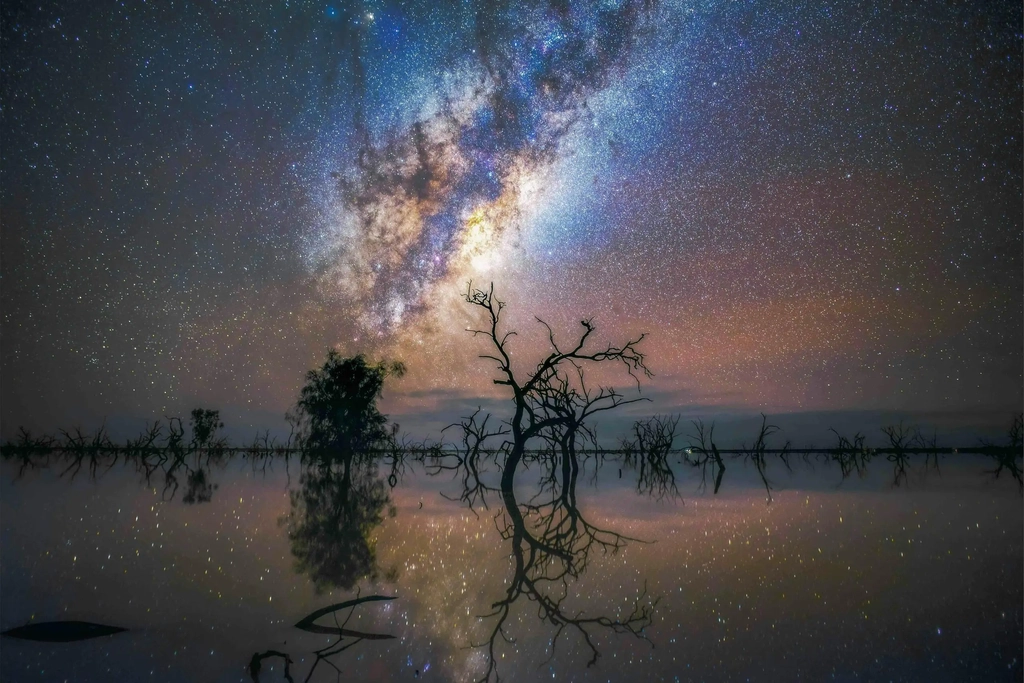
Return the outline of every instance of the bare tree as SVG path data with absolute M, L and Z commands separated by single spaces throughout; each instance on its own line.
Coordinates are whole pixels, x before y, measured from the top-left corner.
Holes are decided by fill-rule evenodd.
M 551 351 L 526 377 L 516 376 L 508 342 L 517 333 L 502 329 L 501 316 L 505 303 L 495 297 L 493 283 L 487 290 L 475 288 L 469 283 L 463 297 L 466 302 L 483 310 L 485 315 L 484 327 L 470 330 L 473 335 L 489 338 L 493 351 L 480 357 L 497 362 L 500 377 L 493 379 L 495 384 L 510 387 L 514 406 L 513 416 L 507 421 L 511 437 L 501 483 L 502 490 L 511 490 L 516 467 L 522 458 L 529 441 L 552 429 L 558 429 L 572 439 L 578 434 L 582 420 L 600 410 L 607 410 L 629 402 L 613 389 L 601 388 L 594 392 L 588 391 L 583 381 L 583 366 L 606 362 L 621 363 L 639 388 L 641 375 L 650 378 L 652 374 L 645 364 L 645 356 L 638 348 L 645 335 L 629 340 L 622 346 L 595 346 L 590 342 L 596 328 L 591 318 L 579 321 L 583 330 L 570 348 L 560 347 L 550 326 L 538 317 L 537 322 L 546 328 Z
M 462 446 L 456 444 L 454 453 L 445 453 L 439 448 L 435 454 L 428 454 L 429 460 L 425 459 L 424 464 L 428 474 L 435 475 L 446 470 L 454 471 L 461 476 L 462 492 L 458 500 L 466 504 L 470 511 L 477 515 L 476 506 L 480 506 L 488 510 L 487 495 L 498 490 L 483 483 L 480 470 L 481 460 L 489 455 L 496 457 L 494 453 L 487 451 L 485 445 L 488 440 L 509 434 L 508 429 L 504 427 L 488 428 L 488 423 L 491 417 L 490 413 L 484 413 L 481 420 L 477 421 L 483 410 L 479 407 L 471 415 L 461 419 L 459 423 L 454 423 L 445 427 L 443 431 L 453 428 L 459 428 L 462 432 Z M 442 493 L 443 497 L 456 500 Z
M 918 446 L 920 435 L 919 430 L 915 427 L 905 426 L 901 419 L 898 425 L 888 425 L 880 429 L 890 441 L 891 447 L 885 457 L 894 464 L 894 485 L 898 487 L 907 480 L 908 450 Z
M 638 469 L 637 491 L 660 499 L 666 496 L 678 496 L 678 491 L 669 459 L 671 453 L 679 417 L 670 417 L 656 416 L 649 419 L 635 422 L 633 426 L 633 439 L 623 439 L 622 446 L 625 463 Z
M 707 427 L 702 420 L 698 419 L 691 422 L 697 434 L 688 435 L 691 441 L 686 453 L 686 460 L 693 466 L 701 469 L 701 478 L 700 491 L 706 490 L 708 468 L 711 467 L 714 483 L 714 494 L 718 493 L 723 479 L 726 466 L 714 441 L 714 421 Z
M 839 464 L 843 482 L 855 471 L 861 477 L 866 471 L 867 464 L 872 457 L 865 446 L 865 437 L 861 432 L 856 432 L 851 440 L 833 428 L 828 428 L 837 438 L 837 445 L 827 454 L 833 461 Z
M 741 452 L 744 458 L 753 462 L 766 490 L 768 504 L 772 503 L 772 486 L 766 474 L 766 454 L 772 449 L 768 449 L 767 438 L 781 431 L 778 426 L 767 423 L 767 416 L 762 412 L 762 422 L 758 434 L 753 443 L 749 448 L 744 445 Z M 777 452 L 780 460 L 789 469 L 788 453 L 790 445 L 788 441 Z
M 998 447 L 989 443 L 983 442 L 984 453 L 996 460 L 997 466 L 995 470 L 990 471 L 997 479 L 1005 469 L 1018 484 L 1019 490 L 1024 494 L 1024 470 L 1019 462 L 1022 458 L 1021 448 L 1022 444 L 1022 432 L 1024 432 L 1024 415 L 1019 414 L 1014 417 L 1008 433 L 1008 447 Z
M 550 625 L 555 629 L 550 641 L 550 654 L 552 658 L 563 635 L 574 632 L 589 652 L 588 666 L 593 666 L 601 655 L 595 634 L 599 631 L 631 635 L 642 640 L 648 640 L 645 630 L 652 622 L 652 614 L 659 600 L 650 598 L 645 591 L 637 597 L 630 611 L 614 615 L 588 615 L 567 604 L 573 592 L 570 587 L 585 571 L 594 553 L 615 554 L 630 542 L 643 542 L 591 524 L 581 513 L 576 502 L 576 470 L 561 482 L 561 490 L 542 502 L 519 503 L 512 488 L 501 490 L 504 509 L 495 519 L 503 539 L 510 542 L 514 571 L 503 598 L 492 603 L 492 611 L 482 617 L 494 620 L 487 639 L 474 645 L 486 651 L 487 666 L 478 682 L 500 681 L 497 665 L 502 656 L 497 650 L 500 640 L 516 642 L 505 627 L 518 620 L 510 620 L 515 604 L 523 597 L 533 606 L 541 623 Z M 554 462 L 548 461 L 552 470 L 557 469 Z

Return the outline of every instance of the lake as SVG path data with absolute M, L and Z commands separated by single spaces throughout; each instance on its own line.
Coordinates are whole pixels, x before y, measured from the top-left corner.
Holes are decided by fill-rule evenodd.
M 1024 509 L 1019 481 L 985 454 L 865 455 L 852 463 L 824 454 L 766 455 L 763 472 L 752 459 L 726 454 L 724 476 L 688 464 L 683 453 L 673 452 L 659 464 L 608 452 L 564 463 L 546 456 L 520 462 L 513 491 L 501 491 L 498 456 L 324 459 L 192 453 L 179 462 L 102 456 L 77 463 L 69 454 L 5 458 L 2 467 L 2 564 L 0 570 L 0 627 L 5 630 L 36 623 L 78 620 L 127 630 L 68 643 L 2 638 L 0 676 L 6 681 L 276 681 L 291 680 L 454 681 L 494 680 L 655 681 L 1021 681 L 1024 632 Z

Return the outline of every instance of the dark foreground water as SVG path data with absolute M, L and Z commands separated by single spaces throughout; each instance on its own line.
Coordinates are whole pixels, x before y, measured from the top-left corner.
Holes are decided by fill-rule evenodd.
M 69 619 L 125 628 L 125 632 L 73 642 L 42 642 L 4 637 L 0 643 L 0 677 L 5 681 L 280 681 L 290 679 L 402 681 L 538 680 L 621 681 L 1021 681 L 1024 510 L 1019 484 L 983 455 L 953 454 L 929 463 L 914 456 L 903 474 L 882 456 L 844 478 L 840 466 L 821 457 L 768 463 L 771 497 L 752 462 L 732 461 L 716 495 L 713 479 L 671 457 L 672 474 L 650 475 L 613 458 L 583 460 L 578 474 L 533 463 L 519 472 L 515 495 L 500 493 L 495 465 L 479 462 L 480 473 L 453 462 L 409 462 L 393 473 L 388 462 L 302 466 L 298 460 L 255 463 L 241 456 L 178 470 L 170 482 L 159 468 L 147 478 L 136 462 L 64 474 L 64 459 L 23 472 L 14 460 L 3 463 L 0 629 Z M 303 629 L 295 625 L 318 610 L 367 596 L 394 597 L 326 611 Z

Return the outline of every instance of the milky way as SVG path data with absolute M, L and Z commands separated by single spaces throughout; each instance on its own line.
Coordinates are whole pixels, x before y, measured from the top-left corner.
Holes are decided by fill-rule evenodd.
M 479 5 L 466 19 L 472 29 L 466 41 L 474 47 L 454 65 L 442 88 L 413 123 L 374 141 L 363 105 L 357 104 L 352 118 L 359 146 L 347 171 L 333 174 L 339 179 L 339 213 L 322 257 L 327 262 L 323 284 L 337 293 L 363 327 L 387 334 L 421 309 L 432 285 L 449 274 L 488 265 L 507 231 L 519 229 L 525 184 L 553 163 L 568 132 L 588 117 L 588 99 L 605 88 L 612 77 L 623 70 L 649 9 L 640 2 L 625 2 L 618 6 L 572 6 L 568 3 L 524 3 L 514 9 L 496 11 L 488 4 Z M 361 40 L 356 31 L 351 44 L 358 84 L 365 78 Z M 361 19 L 370 25 L 376 18 L 368 13 Z
M 723 412 L 887 411 L 1001 426 L 1021 405 L 1024 287 L 1022 273 L 1021 12 L 1019 4 L 953 5 L 622 2 L 491 3 L 303 2 L 254 7 L 189 4 L 176 7 L 4 3 L 2 33 L 2 366 L 3 427 L 140 420 L 201 405 L 219 408 L 238 429 L 279 425 L 307 370 L 331 348 L 403 359 L 409 375 L 389 388 L 387 409 L 405 424 L 440 425 L 496 393 L 481 347 L 463 331 L 475 322 L 458 295 L 469 280 L 495 283 L 516 336 L 514 356 L 526 365 L 545 350 L 533 316 L 545 318 L 564 339 L 584 316 L 594 316 L 602 342 L 642 333 L 655 378 L 644 387 L 652 411 L 712 414 Z

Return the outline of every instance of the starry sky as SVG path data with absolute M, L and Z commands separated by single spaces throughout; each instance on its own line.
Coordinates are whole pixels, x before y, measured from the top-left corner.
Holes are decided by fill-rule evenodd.
M 309 370 L 333 348 L 404 360 L 410 372 L 389 387 L 384 408 L 414 432 L 447 422 L 470 406 L 499 399 L 481 343 L 464 332 L 475 320 L 460 296 L 468 281 L 490 283 L 505 301 L 517 361 L 527 368 L 546 348 L 535 314 L 568 340 L 584 316 L 594 316 L 600 342 L 620 342 L 641 332 L 655 378 L 645 386 L 650 412 L 809 413 L 884 410 L 1004 423 L 1022 406 L 1022 20 L 1020 3 L 729 3 L 553 0 L 544 2 L 4 3 L 0 28 L 0 195 L 1 429 L 140 420 L 202 406 L 219 408 L 229 426 L 277 428 Z

